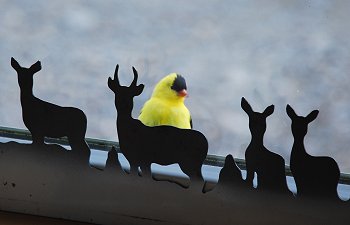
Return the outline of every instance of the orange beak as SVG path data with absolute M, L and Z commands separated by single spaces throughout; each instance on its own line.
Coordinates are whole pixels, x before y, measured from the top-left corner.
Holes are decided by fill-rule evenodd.
M 182 90 L 177 92 L 178 96 L 183 97 L 187 97 L 188 95 L 187 90 L 186 89 L 182 89 Z

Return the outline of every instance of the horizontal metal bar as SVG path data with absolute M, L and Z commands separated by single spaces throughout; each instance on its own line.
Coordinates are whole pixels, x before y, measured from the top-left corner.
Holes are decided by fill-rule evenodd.
M 27 140 L 31 141 L 32 139 L 31 133 L 27 130 L 24 129 L 12 128 L 0 126 L 0 137 L 4 137 L 22 140 Z M 120 152 L 119 143 L 117 142 L 105 140 L 90 138 L 85 138 L 86 142 L 88 143 L 89 147 L 93 149 L 109 151 L 109 150 L 113 145 L 117 150 L 119 152 Z M 52 143 L 64 145 L 69 145 L 69 143 L 67 137 L 55 138 L 49 138 L 45 137 L 45 142 L 48 143 Z
M 15 128 L 6 127 L 0 126 L 0 137 L 4 137 L 22 140 L 32 140 L 31 134 L 28 130 Z M 91 149 L 94 149 L 108 151 L 114 146 L 119 153 L 121 153 L 120 150 L 119 143 L 117 142 L 99 139 L 91 138 L 86 138 L 86 141 Z M 204 162 L 205 165 L 223 167 L 225 162 L 225 157 L 216 155 L 207 155 L 207 156 Z M 69 145 L 67 137 L 57 138 L 45 138 L 46 143 L 52 143 L 64 145 Z M 350 184 L 350 174 L 343 173 L 342 172 L 338 183 L 345 184 Z M 245 160 L 241 159 L 235 158 L 235 161 L 238 167 L 242 170 L 246 170 Z M 289 166 L 285 164 L 285 171 L 287 176 L 293 176 Z

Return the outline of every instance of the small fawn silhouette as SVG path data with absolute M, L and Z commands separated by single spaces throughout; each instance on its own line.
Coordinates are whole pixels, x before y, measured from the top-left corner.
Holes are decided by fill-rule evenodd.
M 294 137 L 294 141 L 291 153 L 290 162 L 290 167 L 297 186 L 297 197 L 321 197 L 339 199 L 337 192 L 337 187 L 340 175 L 340 170 L 335 160 L 330 157 L 317 157 L 309 155 L 306 151 L 304 144 L 304 139 L 308 130 L 308 124 L 314 120 L 315 120 L 319 112 L 317 109 L 313 111 L 305 117 L 297 115 L 290 105 L 287 104 L 286 111 L 292 122 L 291 127 L 292 133 Z
M 243 182 L 241 171 L 235 162 L 233 156 L 230 154 L 225 157 L 225 161 L 224 165 L 219 174 L 219 177 L 218 184 L 232 187 L 237 186 L 243 186 L 244 183 Z
M 242 109 L 246 112 L 249 118 L 249 127 L 251 134 L 251 141 L 246 150 L 245 155 L 247 172 L 247 176 L 246 181 L 251 187 L 253 186 L 254 172 L 258 173 L 257 174 L 257 186 L 258 190 L 268 190 L 272 191 L 290 193 L 286 182 L 285 169 L 285 163 L 283 158 L 279 155 L 270 151 L 264 146 L 263 141 L 264 134 L 266 130 L 266 118 L 271 115 L 274 111 L 274 105 L 271 105 L 265 109 L 262 113 L 258 112 L 254 112 L 249 104 L 243 96 L 241 100 L 241 105 Z
M 137 174 L 140 166 L 143 176 L 151 176 L 151 164 L 156 163 L 163 165 L 178 163 L 182 171 L 189 176 L 191 181 L 195 180 L 203 182 L 201 171 L 202 165 L 206 157 L 208 149 L 208 144 L 207 140 L 203 134 L 197 131 L 188 129 L 181 129 L 170 126 L 163 126 L 149 127 L 143 124 L 139 120 L 132 118 L 133 98 L 141 94 L 144 88 L 143 84 L 137 85 L 138 73 L 133 67 L 134 78 L 130 86 L 121 86 L 119 82 L 118 75 L 119 66 L 117 64 L 114 75 L 114 80 L 110 76 L 108 82 L 108 86 L 115 94 L 115 105 L 117 112 L 117 131 L 119 139 L 120 149 L 130 164 L 130 169 L 132 174 Z
M 241 171 L 235 162 L 233 156 L 230 154 L 225 157 L 225 160 L 224 165 L 221 169 L 219 175 L 218 181 L 214 187 L 210 187 L 210 182 L 206 181 L 204 186 L 202 190 L 203 194 L 211 191 L 214 189 L 218 191 L 219 192 L 225 192 L 229 191 L 230 192 L 233 190 L 237 188 L 242 188 L 240 187 L 246 188 L 246 186 L 245 182 L 242 178 L 242 174 Z
M 34 144 L 40 145 L 44 144 L 44 137 L 50 137 L 55 138 L 67 136 L 72 150 L 82 150 L 86 154 L 90 155 L 90 150 L 85 140 L 85 136 L 87 125 L 87 119 L 84 113 L 80 109 L 69 107 L 63 107 L 41 100 L 33 95 L 33 78 L 34 74 L 41 70 L 41 64 L 39 60 L 28 68 L 22 67 L 19 64 L 14 58 L 11 58 L 11 65 L 16 70 L 18 77 L 18 82 L 20 89 L 20 100 L 22 108 L 22 116 L 25 125 L 31 133 Z

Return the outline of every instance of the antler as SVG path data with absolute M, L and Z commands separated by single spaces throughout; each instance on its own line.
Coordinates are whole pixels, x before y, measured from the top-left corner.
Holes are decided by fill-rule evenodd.
M 119 79 L 118 78 L 118 74 L 119 66 L 117 63 L 114 75 L 114 79 L 113 80 L 110 76 L 108 79 L 108 87 L 114 92 L 116 92 L 117 88 L 120 87 Z
M 120 86 L 119 80 L 118 76 L 119 64 L 117 64 L 115 70 L 114 76 L 114 80 L 118 87 L 119 86 Z
M 137 70 L 133 67 L 132 67 L 134 75 L 134 78 L 131 84 L 130 83 L 130 88 L 132 86 L 136 87 L 137 85 L 136 86 L 138 78 L 138 74 Z

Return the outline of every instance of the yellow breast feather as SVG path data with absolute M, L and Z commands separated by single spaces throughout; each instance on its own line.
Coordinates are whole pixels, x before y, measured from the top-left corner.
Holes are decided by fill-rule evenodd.
M 180 128 L 187 129 L 192 129 L 190 112 L 185 105 L 184 102 L 186 96 L 179 94 L 185 92 L 187 94 L 186 90 L 186 86 L 183 78 L 178 78 L 179 75 L 175 74 L 170 74 L 161 80 L 156 86 L 153 92 L 152 96 L 144 105 L 139 116 L 139 120 L 144 124 L 148 126 L 168 125 Z M 183 79 L 179 82 L 177 79 Z M 172 87 L 176 86 L 176 88 Z

